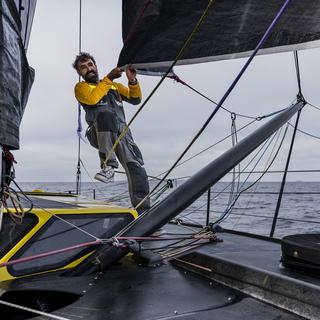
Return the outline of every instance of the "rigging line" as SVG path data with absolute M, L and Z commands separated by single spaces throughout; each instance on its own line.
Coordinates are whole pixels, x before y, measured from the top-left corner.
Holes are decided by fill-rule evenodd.
M 185 220 L 186 220 L 192 223 L 193 224 L 197 225 L 199 227 L 203 227 L 203 225 L 199 223 L 199 221 L 194 220 L 191 218 L 187 216 L 189 215 L 183 216 L 184 215 L 179 215 L 179 218 L 177 218 L 177 221 L 180 221 L 179 224 L 181 224 L 181 221 Z M 180 218 L 182 217 L 183 219 Z
M 211 102 L 216 105 L 219 104 L 202 93 L 187 83 L 183 80 L 179 79 L 181 78 L 175 74 L 171 76 L 166 76 L 171 79 L 172 79 L 181 84 L 187 87 L 210 102 Z M 238 116 L 251 119 L 257 119 L 257 117 L 250 116 L 236 113 L 231 111 L 225 107 L 223 106 L 221 106 L 222 109 L 231 114 L 234 113 Z
M 243 169 L 243 171 L 239 173 L 242 174 L 244 170 L 246 170 L 251 164 L 258 156 L 261 153 L 259 152 L 264 152 L 262 153 L 266 152 L 262 150 L 266 147 L 267 149 L 272 141 L 270 136 L 260 147 L 259 149 L 249 162 L 246 165 Z M 231 186 L 231 181 L 228 185 L 215 195 L 213 199 L 211 199 L 211 201 L 215 200 L 219 195 Z M 275 135 L 273 135 L 272 140 L 274 136 Z M 271 142 L 269 141 L 270 139 L 271 141 Z M 249 173 L 250 174 L 251 170 Z
M 268 163 L 276 145 L 281 134 L 282 128 L 276 132 L 273 136 L 268 145 L 259 158 L 256 162 L 252 170 L 243 182 L 240 188 L 242 188 L 247 182 L 252 173 L 260 162 L 263 156 L 264 156 L 271 145 L 271 144 L 277 135 L 277 137 L 274 146 L 267 161 L 267 163 Z M 239 197 L 235 196 L 233 200 L 233 203 L 231 204 L 226 212 L 226 217 L 231 213 L 234 206 L 239 198 Z M 257 183 L 259 182 L 259 178 L 256 182 Z M 266 168 L 264 172 L 263 174 L 265 174 Z
M 251 119 L 255 119 L 259 121 L 265 118 L 272 116 L 285 110 L 286 109 L 283 109 L 273 112 L 272 113 L 260 116 L 255 116 L 257 117 L 242 114 L 236 113 L 222 106 L 220 108 L 231 114 L 234 114 L 240 117 Z M 217 105 L 217 102 L 216 102 L 200 92 L 188 84 L 184 81 L 180 79 L 177 75 L 173 75 L 175 76 L 169 76 L 167 77 L 173 79 L 176 81 L 183 84 L 207 100 L 211 102 L 216 105 Z
M 318 139 L 320 140 L 320 136 L 316 136 L 305 131 L 298 128 L 296 130 L 299 132 L 304 134 L 313 138 Z M 289 121 L 289 125 L 294 128 L 294 124 L 293 126 Z
M 298 219 L 288 218 L 278 217 L 278 220 L 286 221 L 299 222 L 307 223 L 320 224 L 320 222 L 318 221 L 306 220 L 302 219 Z M 266 219 L 272 219 L 273 217 L 274 216 L 269 216 L 254 214 L 242 213 L 238 213 L 232 212 L 232 215 L 238 215 L 254 217 Z M 238 210 L 243 208 L 235 208 L 235 210 Z
M 27 197 L 27 196 L 18 185 L 16 182 L 14 182 L 24 196 L 24 197 L 28 199 L 32 205 L 33 208 L 38 208 L 52 216 L 58 219 L 72 227 L 89 236 L 90 237 L 94 238 L 95 240 L 100 241 L 100 239 L 86 231 L 87 230 L 82 229 L 70 222 L 62 218 L 48 210 L 38 205 L 34 205 L 34 204 L 31 199 Z M 14 181 L 13 179 L 12 181 Z
M 153 247 L 149 249 L 147 248 L 142 248 L 141 252 L 142 251 L 153 250 L 151 251 L 157 253 L 161 254 L 162 251 L 170 249 L 172 250 L 173 249 L 181 248 L 186 246 L 186 244 L 180 245 L 181 240 L 174 242 L 170 244 L 161 246 L 162 247 Z
M 8 302 L 0 299 L 0 304 L 5 306 L 22 310 L 32 313 L 40 315 L 47 318 L 59 320 L 71 320 L 71 319 L 59 316 L 34 309 L 20 305 Z
M 242 174 L 244 170 L 246 170 L 258 155 L 262 152 L 262 154 L 259 159 L 258 161 L 260 161 L 261 157 L 265 154 L 266 150 L 268 149 L 274 138 L 276 134 L 275 133 L 272 137 L 272 140 L 270 137 L 264 142 L 260 148 L 253 157 L 243 169 L 243 171 L 238 174 L 237 178 Z M 211 203 L 221 195 L 227 189 L 231 186 L 232 182 L 231 182 L 228 184 L 211 199 L 210 202 Z M 192 211 L 185 214 L 180 216 L 185 217 L 200 209 L 207 205 L 206 204 L 206 203 L 198 207 Z M 247 178 L 245 180 L 242 185 L 245 183 L 250 175 L 250 171 L 249 174 Z M 263 152 L 263 150 L 266 146 L 266 148 Z
M 164 255 L 164 254 L 169 257 L 170 256 L 170 252 L 173 251 L 184 248 L 188 248 L 191 245 L 195 243 L 204 244 L 209 242 L 213 240 L 213 238 L 205 237 L 207 238 L 200 239 L 202 238 L 196 239 L 194 239 L 187 241 L 189 239 L 183 240 L 177 241 L 177 242 L 159 247 L 155 247 L 150 249 L 151 250 L 154 252 L 161 254 L 159 255 Z M 147 248 L 143 248 L 142 251 L 148 250 Z
M 282 129 L 282 127 L 280 131 L 279 129 L 279 133 L 276 140 L 271 152 L 266 163 L 265 168 L 263 171 L 265 172 L 267 167 L 267 165 L 271 159 L 274 152 L 279 139 Z M 254 193 L 255 194 L 260 182 L 259 180 L 258 184 L 257 182 L 253 191 L 249 196 L 249 198 L 246 204 L 245 210 L 247 210 L 252 201 L 253 197 Z M 239 222 L 241 218 L 241 216 L 239 216 L 237 220 L 234 222 L 233 229 L 235 228 L 235 227 Z M 231 214 L 235 204 L 233 204 L 233 207 L 232 210 L 228 213 Z M 252 171 L 250 175 L 251 175 L 253 171 Z
M 163 258 L 164 259 L 169 260 L 167 259 L 172 259 L 177 256 L 181 254 L 196 248 L 204 244 L 210 243 L 208 242 L 199 242 L 199 240 L 193 240 L 195 241 L 190 241 L 190 242 L 185 244 L 185 246 L 181 247 L 179 251 L 179 248 L 175 250 L 175 249 L 168 250 L 168 252 L 164 251 L 161 255 Z
M 38 254 L 12 260 L 1 263 L 0 264 L 0 268 L 2 267 L 6 267 L 12 265 L 20 264 L 21 263 L 28 262 L 39 259 L 54 255 L 71 251 L 82 248 L 97 246 L 103 244 L 103 240 L 98 240 L 90 242 L 82 243 L 60 249 L 45 252 Z
M 130 236 L 129 237 L 125 236 L 117 236 L 105 239 L 103 239 L 107 242 L 110 242 L 110 240 L 118 242 L 123 241 L 130 240 L 134 240 L 140 242 L 153 242 L 166 241 L 179 240 L 200 239 L 211 239 L 212 237 L 206 234 L 202 236 L 201 232 L 197 232 L 199 233 L 183 235 L 184 234 L 182 234 L 178 236 L 174 235 L 170 236 Z
M 320 108 L 314 105 L 309 102 L 305 102 L 308 103 L 306 104 L 320 111 Z
M 286 160 L 285 169 L 282 179 L 276 207 L 272 224 L 271 230 L 269 236 L 273 238 L 274 234 L 276 226 L 278 216 L 282 201 L 284 188 L 286 183 L 287 173 L 290 163 L 291 157 L 296 135 L 296 130 L 298 127 L 299 122 L 301 114 L 301 109 L 299 109 L 299 110 L 296 117 L 295 126 L 293 132 L 293 133 L 290 144 L 288 155 Z M 304 106 L 305 102 L 303 105 Z
M 112 198 L 107 198 L 106 201 L 111 202 L 111 201 L 115 201 L 131 197 L 129 195 L 128 189 L 116 195 L 111 197 Z M 153 176 L 147 175 L 148 179 L 149 182 L 155 180 L 161 180 L 160 178 Z M 127 184 L 127 181 L 125 181 L 123 182 L 117 183 L 117 187 L 119 186 L 123 186 Z M 127 174 L 123 171 L 115 170 L 116 173 L 119 173 L 124 175 Z M 168 179 L 167 181 L 166 179 L 166 184 L 168 184 L 168 180 L 169 181 L 173 179 Z M 127 195 L 124 197 L 122 196 Z
M 234 203 L 235 204 L 237 200 L 243 192 L 244 192 L 249 189 L 262 179 L 262 177 L 266 174 L 268 170 L 272 165 L 277 157 L 279 152 L 280 152 L 281 148 L 288 130 L 288 125 L 287 125 L 283 136 L 279 146 L 275 155 L 264 173 L 255 181 L 247 187 L 240 191 L 237 198 Z M 217 224 L 224 220 L 228 213 L 229 212 L 226 212 L 225 217 L 220 218 L 220 219 L 213 223 L 213 224 Z
M 237 192 L 239 191 L 240 177 L 240 173 L 241 171 L 240 166 L 240 162 L 238 165 L 232 169 L 232 184 L 231 188 L 228 202 L 227 207 L 229 206 L 232 201 L 233 196 L 235 187 L 236 179 L 237 181 Z M 236 118 L 236 114 L 231 114 L 231 118 L 232 122 L 231 126 L 232 140 L 231 138 L 232 143 L 232 147 L 233 147 L 238 143 L 238 139 L 236 131 L 236 124 L 235 122 Z M 238 168 L 238 180 L 236 177 L 236 167 Z
M 263 45 L 267 39 L 272 30 L 280 18 L 282 14 L 290 2 L 292 0 L 286 0 L 274 19 L 266 31 L 256 47 L 251 55 L 242 68 L 237 76 L 221 99 L 212 113 L 198 132 L 186 148 L 179 157 L 166 174 L 163 178 L 164 180 L 168 176 L 183 157 L 202 133 L 211 121 L 212 119 L 228 97 L 233 90 L 244 73 L 257 53 Z M 153 189 L 135 208 L 136 209 L 141 206 L 141 205 L 160 184 L 159 182 Z
M 263 144 L 257 152 L 244 168 L 243 170 L 246 170 L 248 167 L 259 154 L 267 144 L 269 142 L 270 138 L 268 138 Z M 212 202 L 219 197 L 223 192 L 224 194 L 226 189 L 227 190 L 232 184 L 232 182 L 230 182 L 220 191 L 216 193 L 216 195 L 212 198 L 210 199 L 210 203 L 214 203 Z M 204 203 L 204 204 L 196 208 L 190 212 L 188 212 L 185 214 L 179 215 L 182 217 L 186 217 L 196 211 L 206 206 L 206 203 Z M 238 175 L 241 175 L 241 171 L 240 174 Z M 267 147 L 268 148 L 269 144 Z M 238 176 L 237 177 L 238 179 Z
M 80 158 L 80 162 L 85 171 L 93 184 L 94 184 L 95 188 L 101 193 L 102 193 L 104 192 L 100 190 L 100 189 L 90 175 L 84 164 L 82 160 Z
M 261 156 L 257 162 L 257 163 L 249 173 L 247 177 L 241 187 L 244 186 L 245 183 L 249 178 L 255 170 L 256 167 L 258 163 L 262 158 L 262 157 L 266 152 L 269 147 L 276 136 L 276 140 L 275 142 L 268 158 L 265 165 L 265 169 L 261 171 L 264 175 L 266 172 L 266 170 L 268 166 L 268 164 L 271 160 L 272 156 L 274 152 L 279 139 L 283 128 L 283 126 L 273 137 L 266 149 Z M 257 184 L 256 188 L 258 186 Z
M 30 208 L 24 212 L 27 213 L 28 213 L 32 211 L 33 207 L 33 203 L 31 199 L 27 196 L 16 182 L 11 176 L 7 175 L 4 177 L 8 176 L 6 177 L 10 178 L 10 182 L 13 182 L 17 188 L 18 188 L 21 193 L 30 204 Z M 14 192 L 17 192 L 14 189 L 10 188 L 8 189 L 11 190 Z
M 185 42 L 174 60 L 167 70 L 158 83 L 151 92 L 144 102 L 139 108 L 125 127 L 122 131 L 109 152 L 106 157 L 104 163 L 106 164 L 109 159 L 122 139 L 129 129 L 129 128 L 132 123 L 148 102 L 163 82 L 171 71 L 178 61 L 182 56 L 192 41 L 194 37 L 200 28 L 206 17 L 211 7 L 215 0 L 209 0 L 207 6 L 199 20 L 189 36 Z
M 62 218 L 58 215 L 57 215 L 46 209 L 40 206 L 35 205 L 35 206 L 33 207 L 38 208 L 56 218 L 81 232 L 89 236 L 90 237 L 94 238 L 96 241 L 100 241 L 100 239 L 92 234 L 83 229 L 68 221 Z
M 149 181 L 156 180 L 161 180 L 159 177 L 155 176 L 147 175 L 147 176 L 149 179 Z M 124 171 L 115 170 L 116 173 L 119 173 L 124 175 L 127 173 Z M 168 180 L 170 180 L 169 178 Z
M 81 190 L 81 164 L 80 166 L 81 158 L 81 138 L 82 138 L 81 134 L 82 130 L 81 117 L 81 106 L 79 102 L 78 103 L 78 126 L 77 130 L 78 138 L 78 158 L 76 176 L 76 194 L 80 194 Z M 79 54 L 81 53 L 82 43 L 82 0 L 79 0 L 79 37 L 78 41 L 79 45 Z M 78 82 L 82 81 L 81 80 L 80 74 L 78 77 Z
M 296 72 L 297 77 L 298 89 L 299 90 L 298 95 L 302 97 L 301 79 L 300 75 L 299 60 L 298 56 L 298 52 L 296 49 L 294 52 L 294 56 Z
M 231 134 L 230 134 L 218 141 L 212 145 L 206 148 L 183 161 L 176 165 L 176 168 L 182 165 L 191 160 L 199 155 L 203 153 L 222 142 L 226 140 L 233 135 Z M 238 133 L 242 130 L 249 126 L 255 122 L 259 120 L 255 119 L 254 119 L 235 132 Z M 163 172 L 156 176 L 158 177 L 168 172 L 168 170 Z M 176 179 L 182 179 L 180 178 L 173 178 Z M 183 178 L 185 178 L 184 176 Z

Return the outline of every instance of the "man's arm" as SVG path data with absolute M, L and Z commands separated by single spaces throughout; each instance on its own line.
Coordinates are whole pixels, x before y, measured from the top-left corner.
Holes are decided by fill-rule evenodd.
M 117 78 L 121 77 L 122 73 L 121 68 L 115 68 L 110 71 L 108 75 L 101 80 L 98 84 L 90 84 L 86 82 L 82 82 L 78 83 L 75 87 L 75 96 L 78 101 L 87 105 L 96 105 L 109 91 L 112 87 L 114 85 L 112 81 Z
M 122 85 L 123 84 L 118 84 L 118 90 L 123 100 L 135 105 L 140 103 L 142 98 L 142 95 L 140 86 L 136 78 L 136 70 L 132 68 L 129 67 L 125 70 L 128 81 L 128 88 Z
M 75 96 L 78 101 L 87 105 L 95 105 L 108 93 L 111 88 L 113 84 L 111 80 L 107 77 L 104 77 L 97 85 L 91 84 L 84 82 L 79 82 L 75 87 Z
M 138 82 L 134 84 L 128 84 L 128 87 L 125 86 L 120 83 L 117 83 L 117 87 L 118 91 L 121 96 L 123 100 L 134 105 L 135 105 L 140 103 L 142 99 L 142 95 L 140 86 Z

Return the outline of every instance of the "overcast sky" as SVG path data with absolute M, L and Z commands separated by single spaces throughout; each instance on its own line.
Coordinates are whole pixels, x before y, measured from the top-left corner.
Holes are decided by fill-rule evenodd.
M 71 65 L 78 51 L 79 27 L 79 0 L 38 0 L 28 51 L 29 64 L 36 69 L 35 81 L 21 127 L 20 150 L 15 152 L 17 162 L 16 169 L 17 181 L 74 181 L 77 162 L 78 139 L 76 134 L 77 122 L 77 105 L 73 89 L 78 77 Z M 196 133 L 213 110 L 214 105 L 192 92 L 187 88 L 170 80 L 166 80 L 134 122 L 131 128 L 136 142 L 143 153 L 147 172 L 151 175 L 157 175 L 170 167 Z M 288 106 L 295 98 L 297 90 L 293 53 L 280 53 L 256 58 L 236 88 L 224 105 L 235 112 L 255 116 L 264 115 Z M 100 76 L 104 76 L 116 65 L 122 45 L 121 32 L 121 0 L 83 0 L 82 33 L 82 50 L 89 52 L 96 57 Z M 220 99 L 244 63 L 244 59 L 233 60 L 179 67 L 175 70 L 180 77 L 215 101 Z M 320 68 L 319 49 L 313 49 L 299 52 L 303 90 L 305 99 L 320 107 Z M 298 133 L 290 169 L 319 169 L 320 141 Z M 230 133 L 230 115 L 221 109 L 198 142 L 189 152 L 189 156 L 209 146 Z M 191 175 L 232 145 L 229 138 L 225 143 L 219 145 L 186 164 L 173 173 L 174 177 Z M 302 114 L 300 128 L 316 136 L 320 136 L 320 111 L 307 106 Z M 98 152 L 87 144 L 81 142 L 81 157 L 91 177 L 99 170 Z M 160 79 L 158 78 L 138 76 L 145 98 Z M 290 174 L 289 180 L 320 180 L 320 174 Z M 128 121 L 138 107 L 127 104 L 125 108 Z M 243 130 L 239 135 L 239 140 L 264 122 L 261 121 L 247 130 Z M 284 169 L 284 155 L 275 162 L 273 169 Z M 249 121 L 238 117 L 236 121 L 238 129 Z M 82 181 L 91 180 L 82 168 Z M 279 180 L 279 175 L 271 175 L 267 180 Z M 86 124 L 83 117 L 82 123 L 85 130 Z M 126 84 L 126 77 L 119 80 Z M 258 169 L 265 166 L 264 161 Z M 117 179 L 124 179 L 120 174 Z M 293 133 L 290 128 L 289 137 Z

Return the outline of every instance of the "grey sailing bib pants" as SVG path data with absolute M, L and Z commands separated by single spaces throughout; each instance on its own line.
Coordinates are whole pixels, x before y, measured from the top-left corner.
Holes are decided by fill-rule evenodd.
M 104 96 L 98 104 L 94 106 L 89 106 L 82 104 L 86 113 L 86 120 L 89 125 L 86 135 L 91 145 L 99 150 L 101 164 L 105 162 L 106 157 L 120 134 L 126 126 L 124 110 L 120 96 L 116 90 L 110 90 L 106 96 Z M 133 206 L 136 206 L 149 192 L 149 186 L 147 174 L 143 166 L 143 157 L 138 147 L 134 141 L 129 128 L 117 146 L 114 152 L 107 161 L 107 165 L 118 168 L 118 159 L 125 170 L 127 175 L 130 198 Z M 146 200 L 139 209 L 147 209 L 150 205 L 150 201 Z

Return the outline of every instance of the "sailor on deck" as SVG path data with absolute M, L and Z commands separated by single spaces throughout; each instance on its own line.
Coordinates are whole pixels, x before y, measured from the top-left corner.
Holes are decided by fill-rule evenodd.
M 115 149 L 115 153 L 109 154 L 109 153 L 120 134 L 126 126 L 125 115 L 122 102 L 123 100 L 132 104 L 139 104 L 141 101 L 141 90 L 138 82 L 136 78 L 136 70 L 128 68 L 125 71 L 128 81 L 128 87 L 114 81 L 114 79 L 121 77 L 123 71 L 119 68 L 114 68 L 100 81 L 95 60 L 89 53 L 80 53 L 74 61 L 73 66 L 84 81 L 77 83 L 75 87 L 75 97 L 83 107 L 86 114 L 85 118 L 89 126 L 87 132 L 87 137 L 91 145 L 99 150 L 101 171 L 95 175 L 95 179 L 104 182 L 108 182 L 114 179 L 114 169 L 118 167 L 117 157 L 125 170 L 127 175 L 131 202 L 134 207 L 149 193 L 149 187 L 147 175 L 145 169 L 142 167 L 144 163 L 141 152 L 134 142 L 130 129 L 125 134 Z M 150 206 L 148 199 L 139 207 L 144 210 Z

